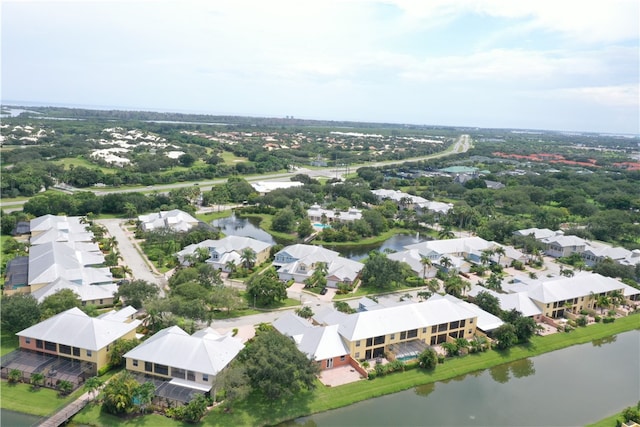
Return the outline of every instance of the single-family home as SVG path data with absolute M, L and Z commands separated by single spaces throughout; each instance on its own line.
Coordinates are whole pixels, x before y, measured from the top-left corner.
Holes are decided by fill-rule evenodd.
M 556 235 L 556 236 L 548 237 L 540 240 L 545 246 L 545 253 L 550 256 L 556 258 L 563 257 L 567 257 L 574 253 L 582 254 L 586 249 L 590 247 L 589 243 L 585 240 L 577 236 Z
M 423 242 L 406 246 L 404 250 L 415 250 L 419 253 L 421 257 L 430 259 L 434 265 L 438 265 L 440 268 L 447 269 L 455 268 L 457 270 L 465 273 L 470 271 L 471 264 L 481 264 L 483 252 L 487 251 L 491 251 L 490 261 L 504 266 L 508 266 L 515 260 L 523 261 L 525 258 L 521 252 L 511 247 L 501 245 L 495 242 L 488 241 L 476 236 L 472 237 L 468 237 L 444 240 L 436 240 Z M 449 267 L 443 265 L 443 259 L 445 256 L 449 262 Z
M 30 220 L 30 230 L 31 236 L 30 241 L 31 245 L 35 245 L 52 241 L 81 241 L 90 242 L 93 237 L 92 233 L 87 230 L 87 226 L 81 217 L 76 216 L 69 217 L 65 216 L 45 215 Z
M 430 212 L 436 214 L 445 214 L 454 206 L 450 203 L 445 203 L 433 201 L 417 196 L 402 192 L 400 190 L 376 189 L 371 192 L 380 200 L 391 200 L 397 203 L 401 209 L 414 209 L 417 213 L 426 212 Z
M 531 236 L 537 240 L 540 240 L 564 234 L 562 231 L 553 231 L 549 229 L 543 228 L 545 229 L 533 228 L 529 228 L 527 229 L 523 229 L 513 232 L 514 236 L 522 237 Z
M 218 375 L 222 372 L 244 347 L 241 340 L 231 336 L 231 333 L 221 334 L 211 328 L 207 328 L 190 335 L 176 325 L 160 331 L 124 355 L 126 362 L 126 369 L 132 372 L 150 376 L 164 380 L 171 385 L 191 390 L 195 393 L 215 393 Z
M 258 265 L 267 261 L 270 255 L 272 245 L 249 237 L 237 236 L 228 236 L 218 240 L 213 240 L 209 239 L 196 244 L 192 244 L 175 254 L 181 264 L 185 265 L 189 263 L 189 255 L 195 254 L 198 248 L 203 248 L 208 250 L 210 257 L 206 262 L 211 264 L 216 268 L 222 271 L 229 272 L 229 266 L 231 262 L 238 266 L 243 262 L 243 251 L 250 248 L 255 254 L 255 264 Z
M 338 325 L 321 326 L 317 325 L 313 325 L 308 321 L 292 313 L 287 313 L 276 320 L 272 325 L 282 334 L 291 337 L 296 344 L 299 350 L 305 354 L 312 360 L 316 362 L 321 369 L 329 369 L 336 367 L 355 364 L 349 353 L 349 351 L 338 332 Z
M 145 215 L 140 215 L 138 218 L 141 224 L 142 231 L 150 231 L 165 228 L 180 232 L 185 232 L 199 224 L 199 220 L 198 220 L 189 214 L 179 209 L 173 209 L 175 210 L 157 212 Z
M 346 211 L 341 211 L 321 208 L 318 204 L 311 206 L 307 211 L 307 215 L 312 223 L 331 223 L 335 222 L 342 223 L 352 222 L 362 218 L 362 211 L 353 207 Z
M 606 245 L 597 245 L 593 244 L 589 247 L 587 247 L 581 255 L 586 265 L 591 267 L 594 266 L 607 258 L 610 258 L 619 263 L 624 262 L 624 260 L 629 259 L 632 255 L 633 252 L 621 247 L 613 247 Z M 639 257 L 638 261 L 640 261 Z
M 313 272 L 317 269 L 319 263 L 324 263 L 327 269 L 326 277 L 327 281 L 327 286 L 336 288 L 338 283 L 353 284 L 364 266 L 362 263 L 341 257 L 338 252 L 326 249 L 318 246 L 302 244 L 296 244 L 285 247 L 275 255 L 273 264 L 277 269 L 280 280 L 284 281 L 293 280 L 300 283 L 312 276 Z

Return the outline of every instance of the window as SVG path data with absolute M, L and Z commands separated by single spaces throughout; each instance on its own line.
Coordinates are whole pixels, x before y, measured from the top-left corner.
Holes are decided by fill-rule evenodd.
M 438 332 L 442 332 L 447 330 L 447 328 L 448 324 L 444 323 L 446 324 L 442 324 L 438 325 Z
M 60 344 L 59 345 L 59 352 L 65 354 L 71 354 L 71 347 L 66 345 Z
M 418 334 L 418 330 L 416 329 L 414 329 L 407 332 L 407 338 L 413 338 L 417 337 Z
M 134 367 L 138 367 L 138 360 L 132 360 L 132 364 Z
M 358 341 L 356 341 L 355 345 L 356 347 L 360 347 L 361 343 L 359 339 Z
M 90 350 L 86 350 L 86 353 L 87 357 L 92 357 L 92 351 Z
M 384 344 L 385 342 L 385 336 L 379 336 L 374 338 L 374 345 Z
M 53 352 L 57 351 L 57 344 L 52 342 L 49 342 L 45 341 L 44 344 L 44 349 L 49 351 L 53 351 Z
M 468 334 L 472 334 L 472 330 L 470 328 L 468 331 Z
M 106 350 L 108 353 L 110 350 L 110 345 L 107 345 Z
M 406 338 L 406 331 L 402 331 L 400 334 L 400 338 L 401 340 L 405 340 Z
M 340 358 L 341 361 L 345 361 L 346 360 L 346 356 L 344 355 L 343 354 Z
M 373 345 L 373 338 L 368 338 L 366 341 L 366 346 L 368 347 Z
M 103 305 L 103 299 L 100 299 L 99 302 L 100 305 Z
M 148 372 L 153 372 L 153 364 L 150 362 L 145 362 L 145 371 Z
M 208 382 L 209 380 L 209 378 L 207 374 L 203 374 L 202 377 L 203 381 Z
M 468 323 L 473 324 L 474 320 L 475 319 L 470 319 L 470 322 Z
M 168 366 L 159 364 L 155 364 L 154 367 L 154 372 L 157 374 L 164 375 L 168 375 Z
M 449 324 L 449 329 L 457 329 L 459 327 L 459 323 L 458 321 L 454 321 Z
M 390 340 L 394 340 L 395 338 L 395 334 L 391 334 L 390 336 Z
M 195 381 L 195 373 L 192 371 L 187 371 L 187 380 L 191 381 Z
M 28 344 L 32 343 L 31 342 L 31 339 L 28 337 L 25 338 L 25 343 Z
M 426 327 L 422 329 L 422 333 L 425 334 L 427 332 L 427 328 Z
M 360 358 L 360 353 L 358 352 L 355 353 L 355 358 L 358 359 Z
M 461 320 L 460 323 L 460 327 L 463 328 L 465 327 L 466 321 L 467 320 Z
M 76 347 L 73 347 L 72 354 L 73 352 L 73 356 L 80 357 L 80 349 Z
M 437 326 L 433 325 L 435 326 L 432 326 L 431 331 L 431 333 L 436 333 L 437 331 Z

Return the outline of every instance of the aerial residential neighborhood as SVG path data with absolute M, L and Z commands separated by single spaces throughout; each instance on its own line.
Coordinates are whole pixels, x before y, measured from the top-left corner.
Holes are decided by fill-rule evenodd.
M 101 425 L 138 418 L 238 425 L 271 424 L 357 402 L 363 395 L 380 395 L 427 384 L 481 370 L 502 381 L 492 368 L 534 358 L 542 353 L 634 331 L 640 309 L 640 248 L 637 243 L 640 221 L 633 176 L 615 175 L 607 157 L 601 159 L 608 172 L 524 164 L 493 155 L 496 146 L 508 145 L 498 133 L 428 138 L 429 149 L 452 150 L 445 156 L 410 162 L 391 158 L 373 166 L 373 158 L 351 168 L 347 161 L 321 166 L 317 156 L 276 163 L 302 147 L 318 147 L 312 134 L 202 131 L 178 134 L 203 144 L 174 145 L 160 132 L 96 126 L 100 133 L 138 146 L 125 155 L 152 174 L 139 187 L 112 190 L 104 183 L 119 173 L 121 181 L 141 179 L 141 175 L 128 175 L 130 166 L 109 164 L 104 156 L 88 156 L 105 170 L 99 182 L 82 181 L 75 166 L 39 192 L 3 214 L 3 350 L 0 369 L 4 401 L 19 412 L 18 400 L 54 393 L 39 414 L 54 424 L 73 422 Z M 352 146 L 383 159 L 390 152 L 420 154 L 427 148 L 407 145 L 421 139 L 343 132 L 327 137 L 333 147 Z M 226 163 L 223 177 L 194 175 Z M 254 147 L 259 157 L 238 151 L 239 147 Z M 193 180 L 174 182 L 190 169 Z M 105 138 L 87 142 L 103 145 L 116 144 Z M 473 149 L 468 161 L 456 156 Z M 619 351 L 634 359 L 633 348 Z M 607 197 L 598 186 L 610 186 Z M 10 139 L 20 145 L 30 140 Z M 273 168 L 274 177 L 263 176 Z

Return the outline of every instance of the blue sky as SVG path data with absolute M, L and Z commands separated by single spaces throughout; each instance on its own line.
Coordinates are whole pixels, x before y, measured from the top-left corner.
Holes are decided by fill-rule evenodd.
M 1 1 L 2 103 L 19 101 L 35 103 L 224 114 L 462 126 L 526 128 L 640 134 L 639 41 L 640 2 L 636 0 L 475 0 L 429 0 L 215 1 L 26 1 Z

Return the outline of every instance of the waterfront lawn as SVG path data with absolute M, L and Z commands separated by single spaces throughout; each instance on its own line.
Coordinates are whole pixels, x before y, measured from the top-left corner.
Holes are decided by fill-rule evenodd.
M 529 344 L 514 347 L 506 351 L 490 351 L 448 359 L 431 372 L 417 369 L 376 378 L 371 381 L 360 381 L 337 387 L 327 387 L 320 385 L 312 392 L 301 394 L 284 402 L 269 402 L 257 396 L 253 396 L 237 404 L 231 413 L 223 413 L 219 408 L 213 411 L 204 419 L 204 424 L 213 426 L 270 425 L 291 419 L 344 406 L 367 399 L 397 392 L 421 385 L 449 379 L 487 368 L 571 346 L 605 338 L 623 332 L 640 328 L 640 315 L 636 315 L 620 318 L 610 324 L 597 324 L 579 328 L 569 333 L 559 333 L 543 337 L 535 335 Z
M 619 413 L 603 419 L 595 423 L 587 425 L 587 427 L 614 427 L 616 426 L 618 421 L 623 423 L 623 420 L 622 413 Z
M 47 388 L 42 387 L 36 390 L 32 389 L 31 385 L 22 383 L 16 384 L 11 384 L 3 380 L 0 384 L 0 393 L 3 397 L 0 401 L 0 406 L 4 409 L 41 416 L 46 416 L 51 414 L 75 399 L 84 392 L 81 388 L 70 395 L 63 398 L 59 397 L 57 391 Z
M 130 418 L 121 418 L 101 411 L 101 405 L 97 404 L 90 404 L 73 417 L 72 421 L 74 425 L 109 426 L 125 426 L 148 427 L 180 427 L 193 426 L 193 424 L 184 423 L 158 414 L 151 414 L 143 416 L 139 416 Z

